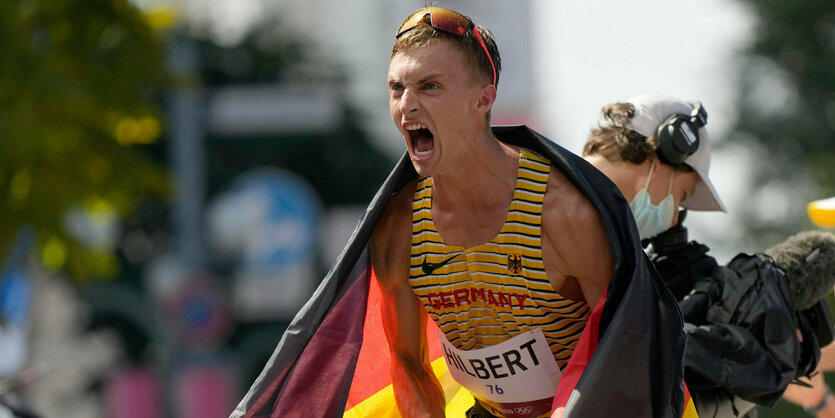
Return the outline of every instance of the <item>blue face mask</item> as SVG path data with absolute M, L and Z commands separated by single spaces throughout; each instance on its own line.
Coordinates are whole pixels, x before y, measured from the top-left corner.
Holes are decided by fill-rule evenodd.
M 674 204 L 674 200 L 671 192 L 673 175 L 672 170 L 670 176 L 670 184 L 667 196 L 657 205 L 653 205 L 647 190 L 654 167 L 656 161 L 653 161 L 645 186 L 635 196 L 630 203 L 630 207 L 637 225 L 641 239 L 650 238 L 672 227 L 672 222 L 675 209 Z

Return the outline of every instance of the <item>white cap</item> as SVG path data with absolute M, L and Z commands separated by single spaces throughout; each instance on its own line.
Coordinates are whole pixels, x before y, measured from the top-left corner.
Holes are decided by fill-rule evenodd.
M 677 114 L 690 115 L 693 108 L 686 102 L 669 97 L 653 94 L 641 94 L 625 100 L 624 102 L 633 104 L 635 108 L 635 115 L 627 122 L 625 127 L 647 137 L 655 137 L 657 128 L 672 115 Z M 699 143 L 698 149 L 683 162 L 693 168 L 698 174 L 701 181 L 697 184 L 691 197 L 681 203 L 681 207 L 692 210 L 701 211 L 720 211 L 727 212 L 726 208 L 709 178 L 710 154 L 710 138 L 704 126 L 698 129 Z

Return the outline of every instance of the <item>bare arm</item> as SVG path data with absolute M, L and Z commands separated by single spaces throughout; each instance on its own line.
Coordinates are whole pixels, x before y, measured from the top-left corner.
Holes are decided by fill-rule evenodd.
M 835 371 L 835 343 L 831 343 L 821 349 L 821 355 L 820 360 L 818 365 L 818 369 L 825 372 Z
M 564 296 L 575 300 L 584 299 L 592 310 L 605 291 L 613 273 L 613 264 L 608 239 L 598 211 L 568 180 L 559 173 L 552 170 L 543 207 L 543 217 L 542 221 L 543 257 L 551 285 Z
M 433 372 L 429 361 L 426 334 L 426 312 L 408 282 L 409 262 L 411 239 L 411 192 L 414 188 L 413 184 L 391 200 L 371 239 L 371 251 L 372 265 L 382 290 L 382 320 L 391 353 L 391 374 L 395 397 L 400 413 L 406 417 L 443 417 L 445 402 L 442 389 Z
M 817 373 L 810 378 L 799 378 L 803 381 L 812 385 L 812 388 L 807 388 L 799 385 L 789 384 L 782 397 L 791 402 L 802 406 L 811 407 L 819 405 L 826 395 L 827 389 L 827 385 L 824 379 L 824 372 L 835 370 L 835 344 L 829 344 L 821 349 L 821 356 L 818 366 Z M 820 418 L 835 417 L 835 401 L 831 401 L 814 416 Z
M 824 379 L 824 373 L 818 373 L 810 378 L 803 377 L 799 379 L 813 386 L 808 388 L 790 383 L 783 394 L 783 398 L 798 405 L 808 407 L 814 407 L 820 404 L 827 395 L 827 385 Z M 816 417 L 823 418 L 835 417 L 835 402 L 829 401 L 824 407 L 815 414 Z

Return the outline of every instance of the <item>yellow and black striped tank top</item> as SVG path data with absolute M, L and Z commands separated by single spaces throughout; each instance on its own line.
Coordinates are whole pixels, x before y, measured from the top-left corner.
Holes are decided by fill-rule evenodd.
M 585 301 L 573 301 L 562 297 L 553 289 L 546 275 L 541 252 L 541 212 L 550 169 L 550 161 L 529 150 L 521 149 L 517 179 L 510 209 L 500 232 L 489 242 L 468 249 L 446 245 L 437 230 L 431 217 L 432 181 L 430 177 L 419 180 L 412 204 L 413 219 L 409 282 L 427 311 L 453 345 L 462 350 L 476 349 L 500 343 L 535 327 L 541 328 L 560 368 L 564 367 L 572 353 L 588 318 L 589 310 Z

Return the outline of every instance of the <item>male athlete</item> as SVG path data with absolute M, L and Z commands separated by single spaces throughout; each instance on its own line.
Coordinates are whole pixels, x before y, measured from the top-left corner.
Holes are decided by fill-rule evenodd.
M 411 14 L 397 31 L 388 74 L 391 116 L 403 136 L 416 177 L 391 197 L 370 239 L 371 261 L 384 295 L 383 322 L 392 355 L 392 377 L 398 408 L 404 416 L 443 416 L 445 399 L 426 357 L 426 314 L 439 325 L 446 360 L 453 378 L 473 393 L 477 401 L 467 416 L 530 417 L 548 416 L 553 409 L 568 416 L 681 416 L 681 357 L 684 350 L 680 315 L 643 254 L 627 204 L 611 183 L 587 163 L 524 127 L 490 128 L 490 110 L 496 99 L 501 63 L 491 32 L 452 10 L 430 7 Z

